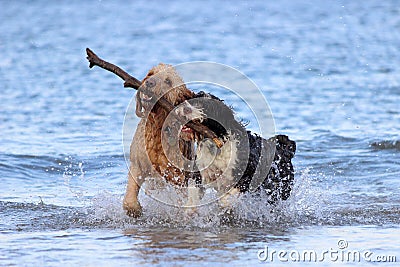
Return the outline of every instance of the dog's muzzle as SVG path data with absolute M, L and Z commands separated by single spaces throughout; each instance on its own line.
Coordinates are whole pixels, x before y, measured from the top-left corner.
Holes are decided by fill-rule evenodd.
M 139 117 L 144 117 L 144 116 L 146 112 L 150 112 L 155 103 L 155 101 L 154 96 L 151 96 L 145 93 L 147 91 L 151 91 L 156 85 L 156 80 L 153 78 L 148 78 L 138 89 L 138 91 L 136 97 L 136 115 Z

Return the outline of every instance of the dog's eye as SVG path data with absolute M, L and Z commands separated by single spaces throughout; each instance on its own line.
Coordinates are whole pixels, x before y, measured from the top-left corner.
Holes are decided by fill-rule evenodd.
M 171 128 L 168 126 L 167 125 L 164 129 L 164 131 L 168 133 L 169 135 L 171 132 Z
M 167 77 L 164 81 L 168 86 L 172 86 L 172 81 L 168 78 Z

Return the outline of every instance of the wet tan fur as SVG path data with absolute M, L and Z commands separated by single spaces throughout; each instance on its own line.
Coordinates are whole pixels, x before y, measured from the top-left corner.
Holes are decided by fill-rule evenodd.
M 170 164 L 162 146 L 161 138 L 163 125 L 168 113 L 160 107 L 156 105 L 150 113 L 145 117 L 141 119 L 138 125 L 130 147 L 130 165 L 126 193 L 123 202 L 123 207 L 130 216 L 137 217 L 141 215 L 142 209 L 138 199 L 139 189 L 145 178 L 161 176 L 169 182 L 181 186 L 185 183 L 184 171 L 174 166 L 174 164 Z M 151 90 L 158 95 L 163 95 L 172 104 L 177 105 L 181 103 L 185 100 L 193 97 L 194 93 L 185 87 L 183 81 L 171 66 L 162 63 L 152 68 L 142 82 L 142 87 L 150 77 L 155 77 L 157 81 L 157 85 Z M 140 96 L 138 91 L 137 98 L 136 114 L 140 115 L 141 104 L 139 100 Z M 168 77 L 169 81 L 165 82 Z

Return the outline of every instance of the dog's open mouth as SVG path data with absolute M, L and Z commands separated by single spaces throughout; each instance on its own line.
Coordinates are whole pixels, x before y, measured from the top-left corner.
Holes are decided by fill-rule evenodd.
M 141 92 L 140 93 L 140 100 L 143 102 L 152 102 L 153 98 L 152 96 L 149 96 Z
M 136 112 L 137 116 L 142 117 L 143 117 L 146 112 L 150 112 L 154 105 L 155 99 L 153 99 L 153 96 L 150 96 L 140 91 L 137 93 L 136 100 Z
M 181 132 L 186 133 L 193 133 L 193 130 L 185 125 L 184 125 L 181 130 Z

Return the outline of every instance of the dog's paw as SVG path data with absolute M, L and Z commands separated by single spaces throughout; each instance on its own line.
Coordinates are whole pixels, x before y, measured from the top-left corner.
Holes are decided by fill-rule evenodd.
M 139 202 L 135 202 L 137 203 L 124 203 L 123 208 L 126 212 L 126 214 L 130 217 L 137 218 L 141 216 L 142 214 L 142 207 Z

